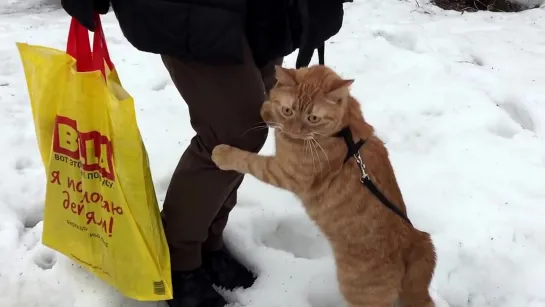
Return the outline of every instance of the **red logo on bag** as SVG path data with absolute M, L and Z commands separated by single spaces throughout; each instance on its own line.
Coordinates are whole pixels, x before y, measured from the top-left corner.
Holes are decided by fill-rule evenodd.
M 115 178 L 113 166 L 113 149 L 111 141 L 105 136 L 100 134 L 98 131 L 82 132 L 78 131 L 76 121 L 69 118 L 57 115 L 55 124 L 53 144 L 53 152 L 66 156 L 74 160 L 81 162 L 81 167 L 84 171 L 93 172 L 98 171 L 102 177 L 114 181 Z

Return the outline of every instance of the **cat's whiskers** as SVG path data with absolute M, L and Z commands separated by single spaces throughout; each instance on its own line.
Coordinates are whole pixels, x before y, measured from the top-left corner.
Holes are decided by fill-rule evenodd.
M 283 126 L 279 123 L 275 122 L 268 121 L 270 122 L 261 122 L 257 123 L 257 125 L 247 130 L 240 135 L 241 136 L 242 136 L 251 131 L 263 129 L 270 129 L 268 128 L 274 129 Z
M 323 167 L 321 159 L 318 151 L 316 147 L 312 141 L 312 140 L 313 139 L 309 140 L 312 148 L 316 153 L 316 156 L 320 166 L 320 174 L 324 173 L 323 172 Z
M 247 133 L 251 131 L 262 129 L 269 129 L 269 126 L 267 124 L 263 124 L 263 125 L 256 126 L 249 129 L 242 133 L 240 136 L 242 136 Z
M 320 147 L 320 149 L 324 154 L 326 158 L 328 165 L 328 170 L 332 169 L 331 168 L 329 159 L 324 149 L 323 148 L 314 137 L 312 133 L 302 136 L 300 135 L 296 140 L 303 141 L 303 146 L 302 150 L 305 157 L 308 157 L 309 152 L 310 154 L 312 167 L 313 171 L 313 175 L 316 175 L 317 169 L 316 164 L 319 163 L 320 167 L 320 173 L 323 173 L 324 170 L 322 161 L 318 147 Z M 289 139 L 295 139 L 290 134 L 284 131 L 282 126 L 279 126 L 277 130 L 278 130 L 278 136 L 285 136 Z
M 330 163 L 329 158 L 325 150 L 324 149 L 315 138 L 312 138 L 311 141 L 312 141 L 317 145 L 318 145 L 321 150 L 323 153 L 326 159 L 328 166 L 328 171 L 331 171 L 331 167 Z
M 317 132 L 311 132 L 314 134 L 324 137 L 329 137 L 327 135 Z
M 312 149 L 312 144 L 310 140 L 306 140 L 306 139 L 304 140 L 305 144 L 305 148 L 308 147 L 308 151 L 310 152 L 312 158 L 312 162 L 311 162 L 313 170 L 313 174 L 315 174 L 315 165 L 314 160 L 315 162 L 314 153 Z

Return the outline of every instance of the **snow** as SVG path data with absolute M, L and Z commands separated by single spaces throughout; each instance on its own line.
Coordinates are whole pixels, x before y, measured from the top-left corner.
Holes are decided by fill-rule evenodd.
M 545 307 L 545 222 L 545 85 L 545 19 L 544 8 L 514 14 L 446 12 L 423 2 L 366 0 L 348 4 L 344 28 L 326 47 L 326 62 L 348 78 L 356 78 L 352 93 L 361 101 L 366 117 L 386 143 L 409 209 L 409 216 L 417 227 L 431 233 L 438 252 L 438 264 L 432 286 L 433 293 L 451 306 Z M 24 76 L 15 41 L 64 49 L 69 20 L 63 11 L 32 5 L 39 2 L 3 0 L 0 5 L 0 145 L 0 307 L 7 307 L 140 307 L 165 306 L 161 303 L 145 303 L 128 300 L 62 256 L 40 244 L 45 177 L 36 143 Z M 344 306 L 337 288 L 330 247 L 292 195 L 247 177 L 240 191 L 239 204 L 233 212 L 227 231 L 227 242 L 247 265 L 258 271 L 260 278 L 251 289 L 224 294 L 235 306 L 262 307 L 333 307 Z M 135 97 L 139 125 L 148 149 L 158 196 L 162 202 L 173 168 L 193 134 L 185 105 L 173 85 L 158 56 L 137 51 L 122 36 L 112 13 L 103 18 L 112 56 L 125 87 Z M 263 150 L 264 155 L 273 152 L 272 136 Z M 285 60 L 285 66 L 294 66 L 295 54 Z

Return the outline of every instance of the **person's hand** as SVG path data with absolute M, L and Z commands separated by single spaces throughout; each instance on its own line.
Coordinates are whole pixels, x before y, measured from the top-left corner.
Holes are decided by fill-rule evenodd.
M 110 0 L 61 0 L 61 4 L 64 10 L 71 16 L 77 20 L 86 28 L 91 31 L 95 31 L 94 15 L 95 13 L 104 14 L 108 13 L 110 5 Z
M 109 10 L 110 6 L 110 0 L 93 0 L 94 7 L 94 11 L 100 14 L 107 14 Z

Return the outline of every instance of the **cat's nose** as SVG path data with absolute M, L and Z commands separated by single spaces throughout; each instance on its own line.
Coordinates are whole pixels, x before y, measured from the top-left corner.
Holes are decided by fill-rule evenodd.
M 296 134 L 300 134 L 302 131 L 302 126 L 304 126 L 300 123 L 295 121 L 296 122 L 292 122 L 291 129 L 292 133 Z

